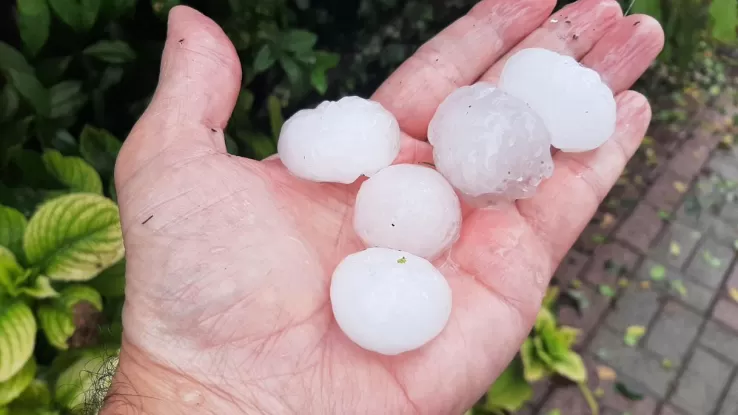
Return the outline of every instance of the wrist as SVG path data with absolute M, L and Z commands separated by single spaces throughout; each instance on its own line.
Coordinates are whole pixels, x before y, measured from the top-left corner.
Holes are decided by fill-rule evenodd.
M 145 353 L 131 344 L 124 341 L 120 355 L 119 364 L 102 408 L 100 415 L 172 415 L 197 413 L 202 414 L 250 414 L 259 412 L 243 402 L 217 389 L 206 386 L 185 374 L 153 362 Z

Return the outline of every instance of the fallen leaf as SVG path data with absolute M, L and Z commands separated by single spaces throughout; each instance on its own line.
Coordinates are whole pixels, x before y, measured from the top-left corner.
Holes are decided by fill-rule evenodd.
M 401 264 L 405 264 L 407 261 L 407 260 L 404 256 L 400 258 L 397 261 L 397 263 Z
M 730 287 L 728 291 L 729 296 L 736 302 L 738 303 L 738 288 L 732 287 Z
M 671 214 L 663 209 L 658 211 L 658 215 L 660 218 L 664 220 L 668 220 L 671 216 Z
M 671 256 L 680 256 L 681 252 L 681 248 L 679 244 L 676 242 L 672 241 L 670 244 L 670 248 L 669 248 Z
M 627 399 L 634 401 L 639 401 L 643 399 L 644 395 L 641 391 L 637 390 L 636 389 L 621 382 L 617 382 L 615 386 L 616 391 L 617 391 L 623 396 Z
M 601 398 L 605 396 L 605 391 L 603 388 L 599 387 L 593 391 L 593 395 L 598 398 Z
M 606 237 L 604 235 L 598 234 L 594 234 L 591 239 L 593 240 L 591 241 L 597 244 L 602 244 L 606 241 Z
M 617 377 L 617 375 L 615 371 L 611 368 L 607 366 L 602 365 L 598 365 L 596 368 L 597 370 L 597 374 L 599 379 L 603 381 L 614 381 Z
M 600 224 L 601 229 L 606 229 L 612 226 L 612 225 L 615 221 L 615 216 L 609 213 L 605 213 L 602 220 Z
M 640 339 L 646 332 L 645 326 L 634 325 L 627 328 L 624 336 L 624 340 L 625 344 L 632 347 L 636 345 Z
M 601 285 L 600 284 L 599 289 L 600 294 L 606 297 L 614 297 L 615 293 L 615 292 L 610 286 L 606 285 Z
M 577 289 L 581 287 L 582 283 L 581 281 L 577 279 L 573 279 L 570 284 L 572 288 Z
M 703 258 L 706 263 L 713 268 L 719 268 L 721 265 L 721 260 L 713 255 L 712 253 L 706 250 L 704 251 L 703 252 Z
M 650 276 L 653 281 L 661 281 L 665 279 L 666 274 L 666 270 L 664 266 L 659 264 L 660 265 L 655 265 L 651 267 L 650 272 Z
M 629 280 L 626 278 L 619 278 L 617 284 L 618 282 L 618 286 L 622 288 L 625 288 L 629 286 Z
M 671 360 L 666 358 L 662 360 L 662 367 L 667 370 L 671 369 L 673 366 L 673 364 Z
M 684 298 L 688 297 L 687 296 L 687 290 L 682 280 L 676 279 L 678 280 L 672 280 L 670 284 L 672 289 L 678 293 Z
M 658 158 L 654 149 L 652 148 L 647 148 L 645 152 L 647 165 L 652 166 L 659 164 Z
M 561 413 L 560 409 L 556 408 L 557 409 L 553 409 L 546 414 L 547 415 L 561 415 Z
M 637 175 L 633 178 L 633 182 L 637 185 L 642 185 L 644 184 L 644 180 L 642 176 L 641 175 Z
M 654 140 L 653 137 L 649 136 L 645 136 L 642 141 L 642 145 L 645 146 L 650 146 L 654 144 Z
M 645 280 L 640 282 L 640 285 L 642 289 L 647 290 L 651 288 L 651 284 L 650 281 Z
M 673 184 L 674 189 L 678 192 L 683 194 L 684 193 L 687 191 L 687 185 L 684 183 L 680 181 L 675 181 Z
M 722 141 L 722 145 L 726 147 L 732 147 L 734 144 L 734 136 L 728 134 L 723 137 L 721 141 Z

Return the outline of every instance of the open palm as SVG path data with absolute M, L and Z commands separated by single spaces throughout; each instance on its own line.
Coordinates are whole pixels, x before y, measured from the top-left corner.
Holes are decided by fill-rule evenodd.
M 525 47 L 543 47 L 574 56 L 598 71 L 617 94 L 619 128 L 609 142 L 591 153 L 555 153 L 555 172 L 534 197 L 498 210 L 465 210 L 461 238 L 435 265 L 444 273 L 452 289 L 454 305 L 450 321 L 439 337 L 420 349 L 397 356 L 380 356 L 357 347 L 342 334 L 333 318 L 328 294 L 332 270 L 342 258 L 363 248 L 352 228 L 352 207 L 358 185 L 313 184 L 291 176 L 276 157 L 260 162 L 227 155 L 222 134 L 240 88 L 240 68 L 235 50 L 217 25 L 192 9 L 177 7 L 171 12 L 160 82 L 151 104 L 126 141 L 115 170 L 128 262 L 121 372 L 133 379 L 144 379 L 133 367 L 145 368 L 158 379 L 149 384 L 171 383 L 156 397 L 154 392 L 138 391 L 140 404 L 156 414 L 155 405 L 195 405 L 200 413 L 280 413 L 455 414 L 471 406 L 511 360 L 530 329 L 553 271 L 588 221 L 638 145 L 651 118 L 647 99 L 627 89 L 644 71 L 662 48 L 663 36 L 658 23 L 645 16 L 624 16 L 615 0 L 582 0 L 551 16 L 554 0 L 486 0 L 426 44 L 397 70 L 372 97 L 396 115 L 404 132 L 398 163 L 431 161 L 431 150 L 424 138 L 428 123 L 439 103 L 456 88 L 480 80 L 495 82 L 509 51 Z

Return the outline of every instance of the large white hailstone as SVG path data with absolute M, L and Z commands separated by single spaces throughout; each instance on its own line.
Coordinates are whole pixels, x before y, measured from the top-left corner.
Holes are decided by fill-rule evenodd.
M 457 89 L 444 100 L 437 110 L 429 125 L 428 138 L 433 147 L 434 162 L 437 170 L 445 176 L 473 206 L 483 206 L 532 196 L 540 182 L 552 174 L 553 166 L 550 149 L 550 136 L 541 118 L 522 101 L 487 83 L 478 83 Z
M 461 226 L 461 213 L 460 202 L 453 188 L 440 173 L 428 167 L 414 164 L 400 164 L 388 167 L 380 171 L 362 184 L 355 201 L 354 224 L 355 231 L 367 246 L 397 249 L 428 259 L 433 259 L 448 248 L 458 239 Z
M 340 328 L 353 342 L 365 349 L 386 355 L 395 355 L 419 348 L 433 339 L 443 330 L 450 316 L 452 301 L 451 289 L 443 276 L 429 261 L 409 253 L 385 248 L 369 248 L 348 256 L 338 265 L 333 274 L 330 291 L 333 313 Z
M 398 123 L 393 115 L 376 102 L 350 95 L 337 101 L 324 101 L 314 109 L 299 110 L 283 124 L 278 143 L 278 151 L 280 159 L 287 169 L 297 177 L 316 182 L 334 182 L 348 184 L 353 182 L 362 175 L 369 176 L 390 165 L 398 155 L 400 147 L 400 131 Z
M 533 48 L 522 50 L 513 55 L 506 63 L 501 76 L 499 88 L 529 104 L 543 119 L 551 134 L 552 145 L 562 151 L 573 152 L 589 151 L 602 145 L 614 133 L 616 125 L 616 103 L 611 90 L 602 80 L 597 72 L 578 63 L 575 59 L 544 49 Z

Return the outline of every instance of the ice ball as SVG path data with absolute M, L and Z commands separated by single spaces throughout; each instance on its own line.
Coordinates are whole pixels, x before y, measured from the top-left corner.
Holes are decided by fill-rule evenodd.
M 522 101 L 488 83 L 478 83 L 457 89 L 444 100 L 437 110 L 429 125 L 428 138 L 432 145 L 435 167 L 474 206 L 486 206 L 501 202 L 530 197 L 543 179 L 550 177 L 553 171 L 553 163 L 550 150 L 550 135 L 543 121 L 532 109 Z
M 318 182 L 352 183 L 362 175 L 369 176 L 390 165 L 398 155 L 400 147 L 400 131 L 398 123 L 394 116 L 379 103 L 354 96 L 349 96 L 336 101 L 324 101 L 314 109 L 299 110 L 283 124 L 278 143 L 278 151 L 280 159 L 286 168 L 294 175 L 303 179 Z
M 427 260 L 406 252 L 384 248 L 369 248 L 348 256 L 338 265 L 333 274 L 330 291 L 333 313 L 340 328 L 353 342 L 365 349 L 386 355 L 395 355 L 419 348 L 433 339 L 443 330 L 450 316 L 452 301 L 451 290 L 443 275 Z
M 458 238 L 461 226 L 461 210 L 459 200 L 453 188 L 440 173 L 431 168 L 415 164 L 400 164 L 388 167 L 380 171 L 363 183 L 356 198 L 354 216 L 354 227 L 357 234 L 367 246 L 388 248 L 400 250 L 428 259 L 433 259 L 452 245 Z
M 532 107 L 544 121 L 550 132 L 553 146 L 563 151 L 572 152 L 589 151 L 602 145 L 614 133 L 616 125 L 616 103 L 611 90 L 602 80 L 597 72 L 578 63 L 575 59 L 549 50 L 538 48 L 520 50 L 508 60 L 503 69 L 499 85 L 500 89 L 523 100 Z

